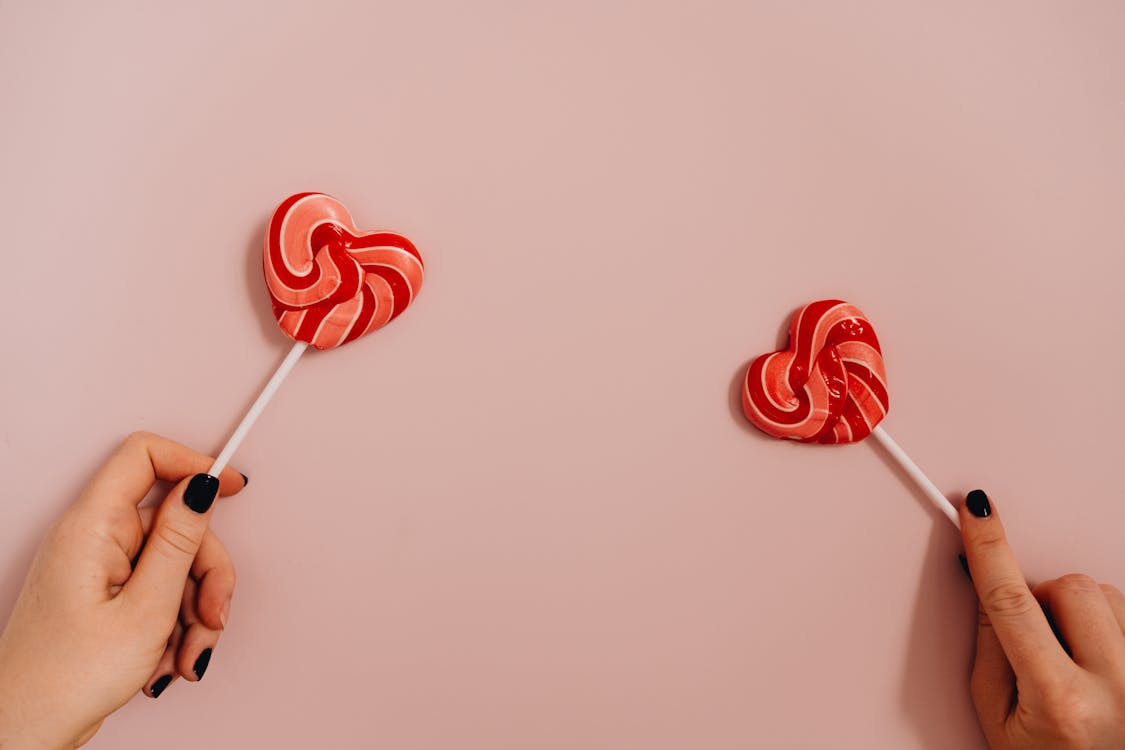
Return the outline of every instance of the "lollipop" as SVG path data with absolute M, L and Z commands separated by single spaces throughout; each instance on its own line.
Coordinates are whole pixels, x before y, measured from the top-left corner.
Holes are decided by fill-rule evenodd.
M 338 200 L 321 193 L 298 193 L 284 200 L 276 209 L 267 228 L 263 258 L 264 273 L 275 316 L 282 331 L 296 342 L 227 442 L 208 473 L 218 476 L 294 365 L 310 344 L 321 351 L 344 345 L 389 323 L 404 311 L 421 289 L 424 269 L 420 254 L 411 242 L 401 235 L 385 231 L 363 232 L 357 229 L 347 209 Z
M 881 348 L 871 323 L 858 308 L 839 300 L 821 300 L 806 305 L 793 316 L 790 326 L 790 341 L 786 350 L 757 357 L 748 369 L 742 392 L 743 411 L 751 423 L 771 436 L 805 442 L 827 444 L 857 442 L 870 435 L 888 452 L 933 504 L 959 528 L 958 513 L 949 501 L 880 425 L 889 410 L 889 395 Z

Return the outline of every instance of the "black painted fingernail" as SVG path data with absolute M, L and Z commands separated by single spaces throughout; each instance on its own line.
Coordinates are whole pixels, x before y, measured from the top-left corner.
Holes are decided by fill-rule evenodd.
M 242 478 L 244 483 L 244 487 L 248 485 L 248 478 L 245 474 L 239 473 Z
M 966 507 L 975 517 L 984 518 L 991 516 L 991 509 L 988 497 L 983 490 L 976 489 L 969 492 L 966 497 Z
M 201 680 L 211 660 L 212 648 L 208 648 L 203 650 L 195 662 L 193 667 L 193 671 L 197 678 Z
M 219 487 L 219 480 L 211 475 L 201 473 L 192 477 L 184 493 L 185 504 L 196 513 L 203 513 L 207 511 L 216 497 Z
M 151 697 L 155 699 L 165 690 L 172 680 L 172 675 L 168 674 L 162 676 L 154 682 L 150 688 Z
M 966 576 L 971 583 L 972 578 L 965 554 L 961 553 L 958 557 L 960 564 Z

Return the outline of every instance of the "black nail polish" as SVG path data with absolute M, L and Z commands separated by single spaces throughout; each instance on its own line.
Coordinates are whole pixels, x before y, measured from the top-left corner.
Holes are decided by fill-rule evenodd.
M 966 497 L 966 507 L 975 517 L 984 518 L 991 516 L 991 509 L 988 497 L 983 490 L 976 489 L 969 492 Z
M 172 675 L 168 674 L 162 676 L 154 682 L 150 688 L 151 697 L 155 699 L 159 697 L 161 693 L 165 690 L 172 680 Z
M 184 493 L 185 504 L 196 513 L 203 513 L 207 511 L 216 497 L 219 487 L 219 480 L 211 475 L 201 473 L 192 477 Z
M 242 478 L 244 483 L 244 487 L 248 485 L 248 481 L 249 481 L 248 477 L 244 474 L 240 473 L 240 475 Z
M 197 678 L 198 679 L 202 679 L 211 659 L 212 651 L 211 647 L 202 651 L 193 666 L 193 671 Z
M 972 579 L 970 570 L 968 565 L 966 556 L 962 553 L 958 555 L 959 561 L 965 575 L 971 583 Z

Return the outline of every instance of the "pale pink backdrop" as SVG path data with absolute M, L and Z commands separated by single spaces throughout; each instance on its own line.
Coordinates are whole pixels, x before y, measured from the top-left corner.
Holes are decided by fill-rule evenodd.
M 814 297 L 842 295 L 871 315 L 886 347 L 893 406 L 886 426 L 952 497 L 980 485 L 996 498 L 1031 579 L 1077 570 L 1125 584 L 1121 458 L 1125 363 L 1121 326 L 1125 295 L 1125 6 L 1117 2 L 606 3 L 261 2 L 3 4 L 0 19 L 0 209 L 4 227 L 4 358 L 0 386 L 0 603 L 7 612 L 37 538 L 121 437 L 142 427 L 215 452 L 287 347 L 270 316 L 256 257 L 268 211 L 290 191 L 327 190 L 346 202 L 362 226 L 406 232 L 428 259 L 427 285 L 415 306 L 388 328 L 343 350 L 304 359 L 234 461 L 252 483 L 214 519 L 241 573 L 229 627 L 201 684 L 176 683 L 156 702 L 140 696 L 108 722 L 90 748 L 369 747 L 419 749 L 978 748 L 983 743 L 966 693 L 975 601 L 957 563 L 958 539 L 868 444 L 832 449 L 777 443 L 754 433 L 737 413 L 735 381 L 749 358 L 774 345 L 790 311 Z

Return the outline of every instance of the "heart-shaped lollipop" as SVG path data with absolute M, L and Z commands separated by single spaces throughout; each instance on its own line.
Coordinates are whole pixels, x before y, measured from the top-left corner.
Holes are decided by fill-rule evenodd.
M 404 236 L 388 231 L 359 232 L 346 208 L 338 200 L 321 193 L 299 193 L 288 198 L 276 208 L 268 228 L 263 259 L 264 272 L 275 315 L 282 330 L 292 339 L 309 343 L 321 350 L 343 345 L 388 323 L 404 311 L 422 287 L 424 265 L 415 246 Z
M 858 308 L 839 300 L 822 300 L 804 306 L 791 318 L 790 339 L 787 350 L 759 356 L 748 368 L 742 391 L 743 411 L 751 423 L 771 436 L 805 442 L 834 444 L 859 441 L 871 435 L 953 525 L 960 527 L 958 513 L 951 503 L 880 425 L 889 408 L 889 396 L 881 347 L 869 320 Z
M 858 441 L 868 436 L 889 410 L 889 398 L 881 349 L 872 325 L 858 308 L 839 300 L 823 300 L 808 304 L 793 316 L 790 326 L 790 341 L 786 350 L 758 357 L 748 369 L 742 395 L 743 409 L 748 419 L 761 430 L 776 437 L 816 443 L 841 443 Z
M 276 208 L 267 229 L 263 258 L 263 268 L 274 314 L 283 332 L 296 341 L 225 445 L 208 472 L 217 478 L 265 407 L 309 344 L 323 350 L 341 346 L 385 325 L 404 311 L 421 289 L 424 267 L 415 245 L 401 235 L 388 231 L 360 232 L 341 202 L 323 193 L 307 192 L 290 196 Z

